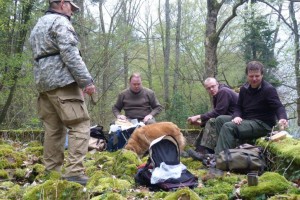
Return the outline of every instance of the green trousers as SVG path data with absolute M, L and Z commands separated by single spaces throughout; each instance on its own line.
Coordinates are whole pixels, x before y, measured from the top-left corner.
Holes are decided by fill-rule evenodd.
M 224 115 L 220 115 L 220 116 L 216 118 L 216 132 L 218 136 L 218 139 L 217 144 L 215 149 L 215 153 L 217 154 L 226 149 L 231 149 L 236 147 L 238 143 L 236 143 L 240 140 L 245 140 L 256 139 L 265 136 L 270 132 L 271 132 L 271 127 L 262 121 L 260 120 L 244 120 L 238 125 L 231 121 L 232 120 L 232 116 Z

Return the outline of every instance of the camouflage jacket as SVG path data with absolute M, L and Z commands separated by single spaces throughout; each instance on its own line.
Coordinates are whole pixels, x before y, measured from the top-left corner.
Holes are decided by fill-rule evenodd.
M 87 68 L 80 55 L 79 50 L 77 47 L 78 43 L 78 37 L 68 17 L 51 10 L 48 10 L 44 16 L 40 18 L 31 32 L 29 40 L 33 52 L 34 62 L 34 71 L 35 83 L 38 91 L 41 92 L 49 91 L 61 87 L 63 87 L 76 81 L 80 88 L 82 88 L 93 82 L 92 78 Z

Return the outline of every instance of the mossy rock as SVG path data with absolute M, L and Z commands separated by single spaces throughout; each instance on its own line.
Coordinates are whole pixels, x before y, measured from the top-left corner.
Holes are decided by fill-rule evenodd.
M 114 155 L 113 153 L 109 154 L 108 152 L 100 152 L 93 156 L 95 157 L 93 159 L 96 161 L 93 164 L 93 165 L 99 167 L 97 166 L 101 167 L 101 169 L 106 171 L 110 173 L 112 173 L 113 169 L 112 171 L 112 166 L 114 162 Z
M 35 146 L 33 147 L 28 147 L 25 149 L 25 153 L 28 155 L 28 154 L 38 156 L 36 157 L 41 157 L 43 154 L 43 146 Z
M 0 179 L 8 179 L 9 176 L 7 171 L 6 171 L 2 169 L 0 169 Z
M 16 180 L 24 180 L 25 178 L 26 173 L 26 169 L 17 168 L 14 173 L 13 175 Z
M 285 139 L 274 142 L 270 141 L 267 141 L 262 138 L 257 140 L 257 145 L 265 147 L 273 154 L 274 154 L 277 156 L 282 157 L 286 159 L 293 160 L 294 164 L 295 164 L 298 166 L 300 166 L 300 140 L 291 138 L 285 138 Z
M 209 179 L 204 182 L 204 187 L 199 188 L 195 188 L 194 190 L 199 196 L 204 198 L 205 199 L 216 199 L 214 200 L 221 199 L 228 199 L 229 196 L 231 196 L 234 189 L 234 186 L 240 179 L 239 175 L 233 175 L 235 174 L 228 176 L 211 176 L 214 178 Z M 209 176 L 207 173 L 205 176 Z M 202 178 L 204 179 L 204 175 Z
M 110 192 L 105 194 L 104 194 L 91 198 L 91 200 L 125 200 L 128 199 L 122 196 L 123 195 L 116 193 Z
M 270 200 L 298 200 L 300 199 L 300 195 L 292 194 L 284 194 L 282 195 L 276 195 L 269 198 L 267 199 Z
M 103 170 L 99 170 L 95 172 L 89 179 L 87 184 L 87 188 L 90 188 L 91 189 L 96 186 L 100 184 L 99 181 L 102 178 L 110 177 L 112 175 L 108 172 Z
M 267 172 L 258 178 L 258 180 L 259 184 L 257 186 L 253 186 L 243 185 L 241 188 L 241 196 L 244 200 L 245 199 L 253 200 L 262 195 L 269 196 L 273 196 L 276 194 L 286 194 L 288 190 L 292 187 L 290 182 L 287 181 L 284 177 L 277 173 L 273 172 Z
M 59 180 L 49 180 L 44 183 L 33 187 L 29 187 L 25 192 L 24 197 L 23 195 L 23 200 L 29 200 L 50 199 L 71 200 L 75 199 L 78 200 L 84 200 L 88 199 L 88 194 L 84 192 L 83 191 L 83 186 L 77 183 Z
M 119 179 L 112 177 L 98 178 L 98 176 L 96 175 L 91 178 L 87 185 L 87 188 L 91 193 L 96 194 L 100 194 L 113 191 L 125 192 L 129 190 L 132 186 L 132 184 L 126 180 Z
M 86 175 L 90 177 L 94 174 L 99 170 L 97 166 L 90 166 L 86 168 Z
M 188 188 L 181 188 L 183 189 L 179 189 L 174 192 L 171 193 L 167 195 L 164 199 L 165 200 L 183 199 L 196 200 L 201 200 L 201 198 L 192 190 Z
M 22 165 L 24 160 L 26 160 L 26 155 L 23 153 L 14 151 L 13 149 L 14 148 L 9 145 L 0 145 L 0 169 L 9 169 L 14 168 L 12 169 L 18 168 Z
M 257 141 L 257 145 L 265 147 L 270 153 L 267 158 L 272 161 L 268 163 L 268 171 L 278 172 L 279 173 L 284 175 L 289 181 L 298 180 L 300 177 L 300 144 L 300 140 L 295 139 L 291 138 L 287 138 L 275 142 L 267 141 L 262 138 L 258 140 Z
M 10 199 L 22 199 L 23 193 L 23 191 L 19 185 L 14 185 L 13 187 L 8 190 L 7 194 L 7 198 Z
M 136 174 L 137 170 L 137 166 L 138 166 L 142 163 L 137 154 L 131 151 L 123 149 L 124 150 L 119 150 L 118 153 L 115 158 L 112 167 L 112 172 L 115 176 L 120 177 L 125 177 L 129 176 L 133 177 Z

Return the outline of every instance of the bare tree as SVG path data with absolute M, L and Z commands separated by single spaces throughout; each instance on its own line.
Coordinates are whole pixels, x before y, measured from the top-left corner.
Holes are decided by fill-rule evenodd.
M 154 44 L 151 39 L 153 39 L 152 36 L 152 30 L 155 24 L 155 22 L 156 20 L 152 18 L 150 7 L 151 9 L 151 5 L 149 0 L 146 2 L 144 15 L 140 17 L 136 31 L 137 31 L 142 34 L 143 37 L 142 40 L 145 40 L 146 44 L 147 52 L 147 69 L 145 69 L 145 75 L 147 76 L 148 86 L 151 90 L 153 87 L 153 64 L 152 57 L 156 57 L 153 55 L 151 55 L 152 42 Z
M 217 49 L 220 35 L 226 26 L 237 14 L 236 15 L 237 8 L 247 1 L 245 0 L 238 0 L 236 3 L 234 0 L 234 4 L 232 8 L 232 13 L 217 29 L 218 15 L 221 8 L 227 1 L 225 0 L 220 1 L 216 0 L 207 0 L 207 15 L 206 19 L 205 48 L 205 73 L 203 79 L 207 78 L 208 77 L 215 77 L 217 74 L 217 67 L 218 63 L 217 54 Z
M 182 4 L 181 0 L 177 0 L 177 18 L 176 31 L 176 35 L 175 52 L 175 59 L 174 76 L 173 93 L 173 97 L 174 95 L 174 93 L 177 91 L 179 79 L 178 81 L 179 74 L 180 52 L 180 47 L 181 29 L 181 8 Z
M 22 1 L 16 0 L 11 3 L 7 8 L 8 14 L 5 19 L 6 23 L 3 27 L 4 27 L 4 31 L 2 32 L 5 37 L 1 37 L 1 45 L 3 45 L 0 51 L 0 53 L 5 55 L 8 59 L 14 59 L 19 62 L 6 62 L 4 66 L 0 66 L 4 73 L 2 75 L 3 78 L 0 83 L 0 90 L 6 89 L 8 91 L 8 95 L 6 101 L 4 105 L 1 109 L 0 118 L 0 124 L 3 123 L 9 108 L 12 102 L 13 97 L 16 90 L 17 83 L 19 76 L 19 72 L 22 70 L 21 55 L 23 51 L 25 41 L 28 30 L 28 24 L 31 18 L 31 14 L 35 0 L 26 1 Z M 17 63 L 18 66 L 13 66 L 8 63 Z
M 298 119 L 297 123 L 299 127 L 300 125 L 300 68 L 300 60 L 299 62 L 300 56 L 300 51 L 299 38 L 299 34 L 298 23 L 296 18 L 294 6 L 294 2 L 292 0 L 289 5 L 289 13 L 291 17 L 293 29 L 292 29 L 294 37 L 294 44 L 295 54 L 294 67 L 295 71 L 296 81 L 297 99 L 297 103 L 296 101 L 297 109 Z
M 169 76 L 170 48 L 171 44 L 170 43 L 170 31 L 171 27 L 170 10 L 170 5 L 169 0 L 166 0 L 165 3 L 165 28 L 164 30 L 163 25 L 160 13 L 159 12 L 159 17 L 162 35 L 162 42 L 164 58 L 164 100 L 165 108 L 166 112 L 168 110 L 170 105 L 169 88 Z M 165 33 L 164 35 L 164 31 L 165 29 Z M 167 115 L 167 119 L 169 119 L 168 117 Z

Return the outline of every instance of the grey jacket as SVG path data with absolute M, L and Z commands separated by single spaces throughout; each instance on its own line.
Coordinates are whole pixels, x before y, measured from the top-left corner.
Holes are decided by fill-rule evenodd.
M 77 47 L 78 43 L 78 37 L 68 17 L 51 10 L 48 10 L 44 16 L 40 18 L 31 32 L 29 40 L 33 52 L 34 62 L 34 74 L 36 87 L 39 92 L 43 92 L 48 91 L 71 84 L 71 83 L 76 82 L 81 89 L 93 82 L 92 78 L 86 66 L 81 57 Z

